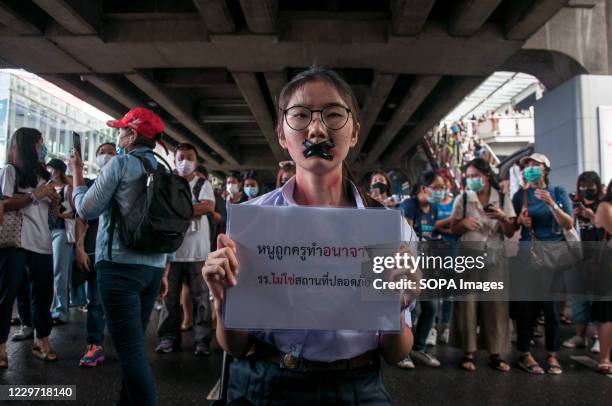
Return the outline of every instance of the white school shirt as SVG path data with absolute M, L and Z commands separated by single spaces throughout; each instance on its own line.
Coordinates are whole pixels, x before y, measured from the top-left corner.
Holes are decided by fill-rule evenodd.
M 23 221 L 22 219 L 21 242 L 22 248 L 36 253 L 49 255 L 52 254 L 51 235 L 49 224 L 49 200 L 46 198 L 39 201 L 32 202 L 22 209 Z M 0 172 L 0 188 L 5 197 L 13 197 L 15 189 L 16 173 L 15 168 L 9 164 L 4 167 Z M 34 191 L 36 188 L 18 188 L 16 192 L 23 194 Z M 45 180 L 39 177 L 37 187 L 45 184 Z
M 288 331 L 272 330 L 249 332 L 256 338 L 274 346 L 283 353 L 290 353 L 294 356 L 313 361 L 328 362 L 345 359 L 350 359 L 377 348 L 380 334 L 376 332 L 345 330 L 330 331 L 296 330 Z M 273 191 L 244 203 L 252 205 L 287 206 L 296 206 L 297 204 L 293 198 L 296 177 L 292 177 L 285 185 Z M 414 242 L 419 240 L 412 229 L 402 218 L 402 240 Z M 365 209 L 365 206 L 355 186 L 351 184 L 356 204 L 358 209 Z M 404 319 L 407 326 L 411 327 L 410 308 L 404 312 Z

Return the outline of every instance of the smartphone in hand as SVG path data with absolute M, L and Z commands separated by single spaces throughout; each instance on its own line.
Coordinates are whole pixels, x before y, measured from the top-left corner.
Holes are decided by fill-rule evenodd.
M 81 137 L 80 136 L 77 132 L 73 131 L 72 133 L 73 141 L 73 148 L 79 155 L 79 157 L 82 157 L 81 141 Z

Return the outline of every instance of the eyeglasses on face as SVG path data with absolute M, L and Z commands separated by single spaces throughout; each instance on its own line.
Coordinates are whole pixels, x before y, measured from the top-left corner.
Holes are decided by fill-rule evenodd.
M 293 106 L 283 111 L 287 125 L 292 129 L 296 131 L 301 131 L 307 128 L 313 120 L 313 113 L 320 113 L 322 123 L 330 130 L 339 130 L 345 126 L 348 121 L 351 110 L 343 106 L 337 105 L 331 105 L 319 110 L 314 110 L 304 106 Z

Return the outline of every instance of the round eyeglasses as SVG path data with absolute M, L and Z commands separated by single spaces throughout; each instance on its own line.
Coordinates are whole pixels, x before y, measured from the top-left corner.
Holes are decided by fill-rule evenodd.
M 343 106 L 337 105 L 332 105 L 319 110 L 313 110 L 303 106 L 295 106 L 288 109 L 284 110 L 284 114 L 287 125 L 292 129 L 296 131 L 301 131 L 307 128 L 313 120 L 313 113 L 320 113 L 322 122 L 329 130 L 338 130 L 344 127 L 348 121 L 351 110 Z

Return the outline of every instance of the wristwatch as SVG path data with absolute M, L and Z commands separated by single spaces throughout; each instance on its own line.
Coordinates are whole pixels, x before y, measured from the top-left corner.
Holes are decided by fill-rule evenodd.
M 561 209 L 560 208 L 560 207 L 556 202 L 552 207 L 553 211 Z
M 34 192 L 30 191 L 31 192 L 27 192 L 27 194 L 30 198 L 33 201 L 31 202 L 36 202 L 38 200 L 35 195 Z

